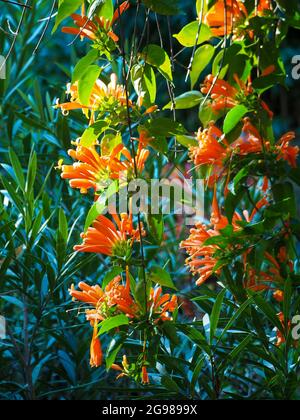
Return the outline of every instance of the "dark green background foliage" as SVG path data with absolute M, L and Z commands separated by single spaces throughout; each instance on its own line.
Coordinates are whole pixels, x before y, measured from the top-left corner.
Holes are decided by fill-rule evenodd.
M 192 320 L 181 313 L 182 332 L 180 339 L 182 345 L 173 350 L 174 342 L 166 340 L 158 361 L 167 368 L 162 372 L 163 379 L 152 377 L 152 385 L 146 389 L 126 380 L 115 381 L 115 373 L 108 373 L 103 369 L 91 370 L 88 358 L 91 330 L 72 303 L 68 293 L 69 286 L 80 281 L 97 282 L 109 270 L 106 261 L 97 256 L 75 255 L 72 251 L 82 230 L 89 200 L 69 188 L 66 182 L 61 181 L 54 167 L 60 158 L 68 159 L 66 152 L 70 147 L 70 142 L 79 136 L 87 122 L 81 113 L 74 113 L 73 119 L 67 119 L 53 108 L 56 98 L 64 99 L 65 84 L 70 80 L 71 68 L 86 51 L 85 44 L 78 41 L 70 44 L 73 38 L 56 32 L 52 37 L 49 29 L 37 53 L 33 54 L 51 7 L 50 0 L 38 0 L 26 14 L 14 49 L 7 66 L 7 80 L 0 80 L 0 190 L 0 313 L 7 318 L 7 340 L 0 342 L 0 399 L 46 398 L 51 399 L 97 399 L 138 397 L 185 398 L 215 398 L 215 387 L 210 387 L 204 373 L 199 374 L 206 362 L 199 348 L 206 347 L 211 366 L 218 369 L 227 393 L 222 397 L 297 397 L 297 375 L 291 370 L 280 370 L 276 378 L 272 376 L 272 364 L 284 365 L 286 361 L 267 351 L 267 339 L 260 351 L 251 347 L 250 341 L 256 339 L 255 334 L 245 341 L 242 332 L 251 329 L 246 320 L 252 315 L 259 325 L 262 314 L 246 308 L 235 325 L 240 334 L 232 335 L 220 346 L 202 335 L 200 327 L 202 322 L 194 323 L 200 330 L 191 330 Z M 188 235 L 185 228 L 178 234 L 176 220 L 170 217 L 166 222 L 170 234 L 158 261 L 155 248 L 147 249 L 147 256 L 156 263 L 169 260 L 168 267 L 181 294 L 187 298 L 198 297 L 192 308 L 198 314 L 210 313 L 216 300 L 211 320 L 211 329 L 230 327 L 235 305 L 229 296 L 219 296 L 215 287 L 194 288 L 194 281 L 184 268 L 184 254 L 178 256 L 178 242 Z M 300 126 L 299 100 L 300 81 L 292 81 L 290 76 L 288 93 L 283 87 L 277 87 L 267 99 L 276 113 L 275 126 L 278 135 Z M 0 52 L 5 55 L 13 38 L 12 31 L 17 27 L 21 12 L 18 7 L 0 2 Z M 185 83 L 185 76 L 190 57 L 190 50 L 180 55 L 176 64 L 175 95 L 189 90 Z M 288 74 L 291 75 L 291 57 L 298 53 L 300 34 L 291 30 L 282 51 Z M 169 19 L 173 33 L 195 17 L 194 1 L 184 0 L 182 4 L 184 13 Z M 182 111 L 180 118 L 190 132 L 197 131 L 199 122 L 196 110 Z M 160 42 L 155 19 L 151 16 L 150 31 L 146 33 L 141 45 Z M 159 22 L 166 50 L 170 50 L 167 17 L 159 16 Z M 158 101 L 160 107 L 169 102 L 165 81 L 161 79 Z M 132 33 L 135 11 L 130 9 L 126 18 L 128 35 Z M 140 341 L 126 340 L 129 357 L 130 349 L 140 347 Z M 143 31 L 145 15 L 141 14 L 138 24 L 139 35 Z M 236 366 L 237 357 L 247 345 L 247 351 Z M 165 162 L 159 157 L 155 164 L 160 169 Z M 265 333 L 272 336 L 272 322 Z M 115 63 L 115 71 L 120 74 L 120 63 Z M 181 46 L 174 40 L 175 54 Z M 226 302 L 220 315 L 222 299 Z M 285 389 L 283 396 L 277 389 Z

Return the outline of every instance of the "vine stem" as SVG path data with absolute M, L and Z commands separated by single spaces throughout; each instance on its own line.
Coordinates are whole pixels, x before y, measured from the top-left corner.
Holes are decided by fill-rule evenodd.
M 23 8 L 20 20 L 18 25 L 12 42 L 8 52 L 0 67 L 0 72 L 2 71 L 8 60 L 14 48 L 24 20 L 25 18 L 26 11 L 27 9 L 31 9 L 30 0 L 26 0 L 26 3 L 24 4 L 16 3 L 19 5 L 23 7 Z M 8 2 L 8 0 L 7 1 L 4 2 Z M 3 1 L 5 0 L 0 0 Z
M 201 11 L 199 14 L 199 21 L 198 30 L 196 36 L 195 45 L 194 45 L 192 54 L 191 58 L 187 71 L 187 72 L 185 80 L 186 83 L 191 72 L 195 56 L 197 48 L 198 42 L 200 35 L 203 21 L 204 9 L 204 0 L 202 0 L 201 5 Z
M 124 44 L 124 32 L 122 22 L 122 16 L 120 12 L 120 5 L 119 0 L 117 0 L 118 11 L 119 17 L 120 26 L 121 50 L 122 59 L 123 75 L 125 86 L 126 103 L 127 117 L 127 121 L 128 127 L 133 158 L 134 164 L 134 169 L 135 177 L 137 180 L 139 175 L 138 172 L 137 161 L 137 157 L 133 137 L 134 139 L 133 132 L 132 123 L 130 111 L 130 104 L 128 86 L 128 81 L 127 74 L 130 74 L 131 69 L 130 66 L 127 73 L 126 69 L 126 54 Z M 144 283 L 145 301 L 145 313 L 148 319 L 148 306 L 147 285 L 146 268 L 145 259 L 144 244 L 142 234 L 142 229 L 141 214 L 139 210 L 137 215 L 138 219 L 138 225 L 140 240 L 140 250 L 142 262 L 143 279 Z
M 56 0 L 53 0 L 53 1 L 50 12 L 49 16 L 47 17 L 47 21 L 42 33 L 36 46 L 33 52 L 33 55 L 35 55 L 41 44 L 43 39 L 44 39 L 45 35 L 50 24 L 50 23 L 54 9 L 56 4 Z

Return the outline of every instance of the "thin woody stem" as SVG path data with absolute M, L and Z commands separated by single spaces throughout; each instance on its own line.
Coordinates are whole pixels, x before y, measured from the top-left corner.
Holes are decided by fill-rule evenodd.
M 11 55 L 17 40 L 17 38 L 19 34 L 25 17 L 26 9 L 31 9 L 30 2 L 30 0 L 26 0 L 26 2 L 24 5 L 20 4 L 23 8 L 21 17 L 16 31 L 14 35 L 14 38 L 12 42 L 8 52 L 0 67 L 0 73 L 2 69 L 3 70 L 4 67 L 10 56 Z
M 132 152 L 134 164 L 134 171 L 136 179 L 138 179 L 139 173 L 138 174 L 137 159 L 136 152 L 133 137 L 133 132 L 131 116 L 130 111 L 130 104 L 128 88 L 128 83 L 126 67 L 126 56 L 124 44 L 124 35 L 122 23 L 122 16 L 120 12 L 119 4 L 119 0 L 117 0 L 118 11 L 120 24 L 121 40 L 121 49 L 123 70 L 123 74 L 125 85 L 126 104 L 127 114 L 127 120 L 129 133 Z M 143 234 L 142 229 L 141 215 L 140 210 L 137 215 L 138 219 L 138 225 L 140 240 L 140 250 L 141 254 L 143 275 L 145 296 L 145 312 L 148 318 L 148 306 L 147 302 L 148 298 L 147 293 L 147 279 L 146 274 L 144 246 L 142 234 Z M 129 67 L 129 74 L 131 69 Z

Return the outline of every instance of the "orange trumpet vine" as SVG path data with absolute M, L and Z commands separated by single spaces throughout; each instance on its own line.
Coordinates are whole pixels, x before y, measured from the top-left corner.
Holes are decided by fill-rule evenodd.
M 132 215 L 122 214 L 120 219 L 118 215 L 112 214 L 115 223 L 103 215 L 98 216 L 97 220 L 94 222 L 92 227 L 89 227 L 86 233 L 82 233 L 83 244 L 74 247 L 74 251 L 89 253 L 97 253 L 109 256 L 124 258 L 130 256 L 134 242 L 136 241 L 140 241 L 140 236 L 139 229 L 134 229 Z M 144 236 L 145 232 L 142 226 L 142 235 Z

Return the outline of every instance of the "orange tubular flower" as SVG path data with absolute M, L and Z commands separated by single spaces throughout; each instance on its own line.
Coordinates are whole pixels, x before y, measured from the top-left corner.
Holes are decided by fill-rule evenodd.
M 134 301 L 130 294 L 130 286 L 129 277 L 127 273 L 127 279 L 126 286 L 121 285 L 121 278 L 119 277 L 115 278 L 106 288 L 105 293 L 107 305 L 110 307 L 116 306 L 119 311 L 123 313 L 130 318 L 136 318 L 139 312 L 139 307 Z
M 131 179 L 134 175 L 135 167 L 134 160 L 128 149 L 121 144 L 114 148 L 109 155 L 100 156 L 96 150 L 95 146 L 87 147 L 79 145 L 75 150 L 69 150 L 68 153 L 76 162 L 72 165 L 61 165 L 62 172 L 61 177 L 64 179 L 70 179 L 70 187 L 80 189 L 81 193 L 86 194 L 89 189 L 93 189 L 96 193 L 106 181 L 111 180 L 119 179 L 122 174 L 126 174 L 127 179 Z M 136 158 L 136 163 L 137 169 L 140 173 L 144 170 L 145 163 L 149 155 L 149 151 L 145 149 L 139 148 Z
M 159 315 L 159 320 L 164 321 L 171 321 L 173 318 L 169 315 L 174 313 L 174 312 L 178 307 L 178 303 L 177 296 L 173 295 L 172 297 L 168 294 L 162 295 L 162 287 L 158 287 L 155 289 L 151 289 L 150 294 L 149 305 L 150 312 L 155 315 Z
M 94 324 L 93 335 L 90 348 L 90 355 L 91 355 L 90 359 L 90 363 L 91 367 L 96 367 L 96 368 L 101 366 L 103 361 L 103 356 L 101 344 L 100 340 L 98 337 L 98 329 L 96 321 Z
M 197 224 L 190 232 L 190 237 L 181 243 L 180 247 L 185 249 L 189 255 L 186 262 L 193 274 L 200 276 L 196 282 L 197 285 L 201 285 L 207 281 L 213 274 L 220 275 L 222 269 L 215 270 L 215 266 L 219 262 L 215 255 L 220 249 L 218 245 L 206 245 L 205 242 L 209 239 L 220 235 L 220 231 L 229 225 L 228 219 L 222 215 L 217 201 L 216 190 L 215 190 L 212 208 L 213 209 L 209 226 L 201 223 Z M 250 216 L 247 212 L 244 212 L 244 216 L 247 222 L 251 222 L 254 218 L 258 210 L 268 203 L 266 199 L 261 199 L 257 204 Z M 238 222 L 243 220 L 241 216 L 236 212 L 233 217 L 232 224 L 235 231 L 237 231 L 241 229 Z
M 297 160 L 299 153 L 300 150 L 298 146 L 290 146 L 290 142 L 294 140 L 296 136 L 294 132 L 290 132 L 286 134 L 279 140 L 279 141 L 276 146 L 278 153 L 278 160 L 283 159 L 287 161 L 293 168 L 297 168 Z
M 190 154 L 192 159 L 196 166 L 206 165 L 210 165 L 223 166 L 223 161 L 227 155 L 227 151 L 225 146 L 226 144 L 226 140 L 223 136 L 222 132 L 212 123 L 209 128 L 204 130 L 199 129 L 197 137 L 198 143 L 199 141 L 199 146 L 193 147 L 190 148 Z
M 212 100 L 211 107 L 216 112 L 234 108 L 237 104 L 238 105 L 246 99 L 249 95 L 253 94 L 253 89 L 251 83 L 251 79 L 246 85 L 235 73 L 234 78 L 237 86 L 235 87 L 232 86 L 227 82 L 225 80 L 219 79 L 212 75 L 207 76 L 201 89 L 202 94 L 210 94 Z M 266 111 L 271 119 L 273 118 L 273 113 L 268 106 L 264 101 L 260 100 L 260 104 L 262 108 Z M 273 70 L 273 68 L 266 69 L 267 72 Z
M 86 309 L 86 315 L 87 319 L 93 325 L 106 319 L 110 315 L 109 308 L 115 308 L 119 313 L 123 313 L 130 318 L 138 317 L 139 309 L 138 305 L 134 301 L 130 294 L 130 288 L 129 273 L 127 273 L 126 286 L 122 285 L 122 280 L 121 276 L 115 277 L 106 287 L 103 291 L 99 285 L 94 286 L 90 286 L 83 282 L 79 283 L 78 287 L 82 290 L 80 291 L 75 290 L 73 286 L 69 291 L 71 296 L 75 299 L 88 304 L 94 307 L 94 309 Z
M 273 297 L 277 302 L 282 303 L 284 300 L 284 292 L 280 290 L 276 290 L 273 294 Z
M 59 101 L 57 101 L 56 108 L 61 109 L 64 115 L 68 115 L 69 111 L 77 109 L 82 109 L 85 115 L 88 117 L 88 111 L 92 112 L 91 122 L 93 122 L 93 117 L 94 113 L 98 111 L 104 110 L 107 102 L 110 107 L 112 102 L 116 102 L 120 106 L 127 106 L 127 101 L 125 87 L 117 84 L 117 76 L 114 74 L 112 74 L 110 83 L 107 85 L 99 79 L 96 82 L 92 90 L 88 105 L 82 104 L 79 97 L 78 88 L 78 83 L 70 84 L 68 86 L 67 92 L 70 96 L 70 102 L 59 104 Z M 133 108 L 133 103 L 129 100 L 129 106 Z
M 266 11 L 271 11 L 272 9 L 272 1 L 270 0 L 259 0 L 257 8 L 257 12 L 259 15 L 263 15 Z
M 284 334 L 278 329 L 277 330 L 277 341 L 276 346 L 280 347 L 280 346 L 286 342 L 286 339 Z M 278 314 L 278 317 L 284 329 L 286 329 L 286 322 L 283 311 Z M 288 329 L 287 334 L 291 328 L 292 324 L 290 320 L 288 323 Z
M 108 218 L 102 215 L 98 216 L 97 220 L 94 222 L 93 227 L 88 228 L 87 232 L 82 234 L 83 244 L 75 246 L 73 250 L 80 252 L 93 253 L 97 253 L 109 256 L 118 257 L 129 257 L 131 252 L 134 241 L 139 241 L 140 239 L 139 229 L 134 229 L 133 224 L 132 215 L 122 214 L 120 219 L 115 213 L 113 216 L 115 224 Z M 141 234 L 145 235 L 144 229 Z
M 203 85 L 201 89 L 201 92 L 206 95 L 210 93 L 212 100 L 212 109 L 216 112 L 221 110 L 234 108 L 238 103 L 236 98 L 239 92 L 235 87 L 233 87 L 227 82 L 221 79 L 217 79 L 214 75 L 208 75 L 205 80 Z M 244 91 L 248 94 L 247 88 L 244 85 Z
M 129 1 L 125 1 L 115 12 L 112 21 L 103 17 L 94 16 L 94 17 L 91 21 L 87 16 L 76 14 L 72 14 L 71 16 L 77 28 L 69 27 L 63 27 L 62 32 L 74 35 L 79 35 L 82 37 L 89 39 L 93 41 L 101 40 L 101 36 L 103 32 L 110 38 L 115 42 L 118 42 L 119 38 L 111 29 L 114 23 L 118 20 L 119 16 L 127 10 L 130 6 Z
M 204 19 L 204 23 L 210 27 L 212 32 L 214 36 L 219 37 L 225 36 L 229 35 L 233 33 L 237 26 L 244 22 L 248 15 L 247 11 L 242 1 L 236 0 L 226 0 L 226 9 L 224 6 L 224 0 L 217 0 L 214 6 L 209 10 Z
M 145 366 L 143 366 L 142 369 L 142 384 L 145 385 L 149 384 L 150 383 L 149 376 L 147 371 L 147 367 Z

